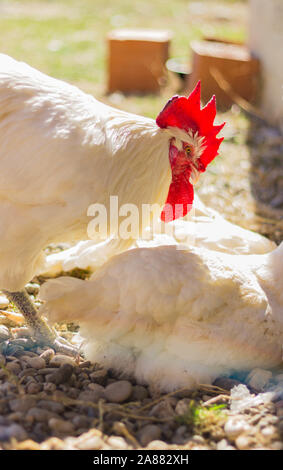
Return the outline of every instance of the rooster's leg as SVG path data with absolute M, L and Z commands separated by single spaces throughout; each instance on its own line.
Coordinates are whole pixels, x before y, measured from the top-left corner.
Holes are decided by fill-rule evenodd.
M 7 297 L 20 311 L 23 315 L 26 320 L 27 324 L 32 328 L 36 337 L 40 342 L 41 344 L 48 345 L 52 347 L 57 351 L 73 355 L 78 355 L 78 351 L 66 341 L 62 338 L 58 337 L 55 333 L 39 315 L 26 290 L 15 292 L 5 291 L 4 292 Z

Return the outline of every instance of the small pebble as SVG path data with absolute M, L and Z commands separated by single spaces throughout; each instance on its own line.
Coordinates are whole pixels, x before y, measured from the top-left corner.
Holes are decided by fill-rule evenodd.
M 51 374 L 46 377 L 48 377 L 48 381 L 57 385 L 63 384 L 67 382 L 70 378 L 72 375 L 74 367 L 69 363 L 64 363 L 60 366 L 61 367 Z M 49 362 L 52 362 L 53 358 L 52 360 Z
M 228 439 L 233 440 L 237 437 L 244 432 L 249 431 L 250 427 L 244 420 L 237 416 L 228 419 L 225 424 L 224 429 L 226 435 Z
M 107 441 L 107 444 L 113 449 L 120 450 L 124 450 L 128 449 L 129 446 L 128 445 L 124 438 L 117 436 L 110 436 Z
M 4 294 L 0 295 L 0 309 L 4 309 L 8 307 L 9 303 L 9 302 L 8 298 L 4 295 L 2 295 Z
M 105 390 L 103 386 L 98 384 L 93 383 L 89 383 L 87 387 L 90 391 L 95 392 L 99 395 L 99 398 L 103 398 L 104 396 L 104 390 Z
M 40 357 L 45 360 L 46 363 L 49 363 L 52 358 L 53 358 L 55 354 L 54 350 L 50 348 L 50 349 L 45 350 L 44 352 L 40 354 Z
M 198 435 L 194 435 L 190 440 L 192 442 L 196 444 L 205 444 L 206 442 L 204 438 L 202 436 Z
M 77 449 L 82 450 L 97 450 L 101 449 L 104 445 L 104 443 L 102 439 L 98 436 L 89 436 L 84 439 L 80 439 L 80 441 L 75 445 Z M 84 434 L 87 436 L 88 433 Z
M 11 421 L 21 421 L 24 417 L 24 413 L 22 412 L 14 412 L 12 413 L 11 413 L 7 416 L 10 422 Z
M 237 381 L 239 380 L 223 377 L 219 377 L 221 378 L 217 378 L 213 383 L 213 385 L 217 386 L 225 390 L 226 390 L 230 391 L 233 387 L 238 385 L 242 382 Z
M 20 327 L 16 328 L 12 328 L 11 330 L 15 338 L 22 338 L 31 337 L 33 333 L 32 334 L 32 330 L 28 327 Z M 30 352 L 27 353 L 30 354 Z
M 104 387 L 102 385 L 95 383 L 92 382 L 88 384 L 87 387 L 88 389 L 93 391 L 100 390 L 104 390 Z
M 37 404 L 38 407 L 52 412 L 55 413 L 59 413 L 57 414 L 63 413 L 65 408 L 64 405 L 58 402 L 51 400 L 40 400 Z
M 279 374 L 275 376 L 274 379 L 277 383 L 283 382 L 283 374 Z
M 73 387 L 70 387 L 68 390 L 67 394 L 69 398 L 76 399 L 78 398 L 79 394 L 80 393 L 78 389 Z
M 20 355 L 23 351 L 24 353 L 24 347 L 20 345 L 10 343 L 12 342 L 10 341 L 5 341 L 0 343 L 0 352 L 2 352 L 2 354 L 6 356 L 19 354 Z
M 96 384 L 98 389 L 94 390 L 86 390 L 81 392 L 78 397 L 78 400 L 86 402 L 91 402 L 96 403 L 102 398 L 104 398 L 104 389 L 103 387 Z M 101 387 L 100 390 L 98 387 Z
M 13 362 L 8 362 L 6 365 L 7 370 L 17 375 L 18 374 L 21 372 L 21 368 L 20 364 L 16 361 L 11 361 Z
M 51 418 L 48 422 L 49 427 L 54 431 L 58 432 L 59 433 L 73 433 L 74 431 L 74 427 L 72 423 L 64 420 L 55 418 Z
M 270 446 L 272 450 L 283 450 L 283 442 L 278 441 L 274 441 L 276 442 L 273 442 Z
M 76 429 L 77 428 L 86 428 L 89 426 L 90 422 L 89 418 L 83 415 L 75 415 L 72 420 L 72 422 Z
M 278 424 L 278 430 L 281 435 L 282 433 L 282 438 L 283 436 L 283 419 L 280 419 L 280 420 Z
M 42 384 L 41 384 L 34 382 L 30 382 L 26 387 L 26 389 L 27 393 L 31 394 L 35 394 L 39 393 L 42 389 Z
M 53 383 L 49 382 L 45 382 L 43 385 L 43 390 L 46 392 L 52 393 L 53 392 L 56 390 L 56 385 Z
M 37 295 L 40 289 L 40 285 L 36 283 L 28 283 L 25 287 L 25 288 L 27 291 L 29 295 Z
M 161 419 L 165 419 L 169 417 L 169 416 L 173 417 L 175 414 L 170 402 L 167 398 L 166 400 L 162 400 L 162 401 L 153 406 L 149 413 L 149 416 L 153 416 Z
M 223 439 L 217 443 L 216 449 L 219 450 L 235 450 L 235 448 L 229 444 L 227 440 L 225 439 Z
M 91 361 L 84 361 L 80 363 L 78 367 L 81 369 L 86 368 L 88 369 L 91 365 Z
M 92 381 L 98 384 L 104 385 L 107 377 L 107 370 L 103 369 L 99 370 L 98 370 L 91 373 L 90 376 L 89 376 Z
M 176 433 L 172 436 L 173 437 L 171 439 L 172 443 L 181 446 L 179 445 L 184 445 L 187 440 L 184 436 L 181 436 Z
M 268 427 L 270 425 L 276 425 L 278 422 L 279 418 L 277 416 L 271 415 L 267 415 L 267 416 L 260 420 L 259 427 L 263 429 L 264 428 Z
M 142 446 L 142 447 L 146 447 L 151 441 L 156 441 L 157 439 L 158 441 L 161 436 L 161 432 L 160 428 L 156 425 L 155 425 L 150 424 L 145 426 L 138 431 L 138 438 Z
M 183 426 L 179 426 L 176 431 L 176 434 L 180 435 L 184 435 L 185 434 L 187 430 L 187 426 L 185 425 L 181 425 Z
M 8 340 L 10 337 L 10 333 L 9 329 L 5 326 L 4 325 L 0 325 L 0 342 Z
M 27 439 L 27 434 L 24 428 L 18 424 L 12 424 L 8 426 L 0 426 L 0 441 L 6 441 L 11 439 L 12 438 L 17 439 L 15 440 L 21 441 Z
M 28 367 L 28 368 L 23 369 L 18 375 L 18 379 L 19 377 L 20 379 L 25 377 L 26 379 L 29 376 L 33 376 L 37 374 L 39 372 L 36 369 Z
M 34 346 L 34 342 L 32 338 L 23 337 L 19 337 L 19 338 L 14 339 L 11 341 L 11 345 L 15 347 L 21 347 L 24 349 L 29 349 L 33 347 Z
M 40 372 L 41 375 L 46 375 L 46 376 L 54 373 L 57 369 L 57 368 L 46 367 L 46 368 L 41 369 Z
M 246 450 L 250 449 L 253 443 L 252 439 L 250 437 L 243 435 L 241 435 L 237 437 L 235 441 L 236 447 L 240 450 Z
M 275 426 L 267 426 L 261 430 L 261 434 L 268 439 L 273 438 L 271 437 L 276 437 L 277 433 L 277 430 Z
M 52 367 L 59 367 L 65 364 L 69 364 L 73 366 L 75 366 L 75 361 L 69 356 L 64 355 L 60 354 L 57 354 L 50 360 L 49 365 Z
M 279 400 L 281 401 L 277 401 L 275 405 L 276 409 L 276 410 L 281 409 L 283 409 L 283 400 Z
M 29 409 L 26 416 L 38 422 L 44 422 L 54 417 L 54 414 L 47 410 L 35 407 L 34 407 L 30 409 Z
M 266 385 L 268 384 L 272 377 L 272 373 L 273 372 L 258 368 L 254 368 L 250 373 L 247 378 L 247 382 L 250 387 L 259 392 L 263 390 Z
M 138 385 L 134 386 L 132 391 L 131 400 L 136 401 L 142 401 L 146 398 L 148 397 L 148 392 L 146 388 L 142 386 Z
M 47 441 L 40 446 L 41 445 L 36 442 L 32 440 L 28 439 L 24 441 L 17 445 L 17 450 L 44 450 L 44 446 L 45 446 Z
M 175 411 L 177 414 L 177 415 L 181 416 L 187 413 L 191 402 L 191 399 L 185 398 L 181 400 L 180 399 L 176 406 Z
M 21 355 L 23 356 L 34 357 L 38 357 L 38 353 L 37 355 L 36 353 L 29 350 L 27 350 Z
M 22 356 L 21 359 L 26 361 L 27 364 L 32 368 L 38 369 L 42 369 L 46 367 L 46 363 L 44 359 L 40 357 L 34 357 Z
M 153 440 L 147 445 L 147 449 L 152 450 L 163 450 L 168 449 L 168 444 L 166 442 L 159 440 Z
M 130 396 L 132 392 L 132 386 L 130 382 L 126 381 L 116 381 L 116 382 L 109 385 L 105 388 L 105 396 L 108 401 L 114 403 L 121 403 L 126 401 Z

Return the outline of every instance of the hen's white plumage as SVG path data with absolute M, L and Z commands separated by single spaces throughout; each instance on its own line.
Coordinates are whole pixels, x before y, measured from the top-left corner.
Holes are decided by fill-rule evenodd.
M 274 251 L 263 255 L 233 255 L 195 247 L 189 250 L 181 250 L 174 246 L 133 249 L 114 257 L 98 270 L 88 282 L 72 278 L 60 278 L 49 281 L 42 287 L 41 296 L 46 302 L 43 308 L 51 321 L 76 321 L 82 326 L 82 333 L 87 339 L 86 353 L 89 358 L 101 364 L 135 376 L 138 381 L 149 383 L 166 391 L 185 386 L 193 386 L 196 382 L 209 383 L 219 375 L 237 370 L 247 370 L 257 367 L 272 367 L 280 364 L 282 357 L 283 325 L 283 291 L 282 287 L 283 267 L 283 244 Z
M 0 288 L 13 292 L 21 290 L 40 268 L 43 262 L 42 249 L 53 242 L 87 239 L 88 207 L 95 202 L 109 206 L 109 195 L 118 196 L 120 204 L 133 203 L 139 208 L 142 202 L 164 204 L 170 181 L 170 168 L 168 156 L 169 141 L 173 134 L 167 129 L 160 129 L 153 120 L 120 111 L 103 104 L 73 86 L 45 75 L 23 63 L 0 53 L 0 216 L 1 220 L 0 235 Z
M 233 254 L 262 254 L 271 251 L 276 247 L 275 243 L 256 233 L 242 228 L 225 220 L 219 213 L 203 204 L 197 195 L 195 195 L 193 211 L 182 219 L 178 219 L 166 225 L 167 234 L 162 233 L 164 226 L 160 220 L 155 226 L 155 230 L 151 235 L 149 240 L 141 239 L 132 242 L 129 248 L 166 245 L 176 245 L 181 242 L 187 246 L 198 246 L 217 251 Z M 116 239 L 110 239 L 97 244 L 93 241 L 81 241 L 76 245 L 66 250 L 48 256 L 42 274 L 50 276 L 56 275 L 63 271 L 67 272 L 75 268 L 88 269 L 93 271 L 103 264 L 114 255 L 122 251 L 123 247 L 122 243 Z M 144 234 L 148 236 L 148 229 Z

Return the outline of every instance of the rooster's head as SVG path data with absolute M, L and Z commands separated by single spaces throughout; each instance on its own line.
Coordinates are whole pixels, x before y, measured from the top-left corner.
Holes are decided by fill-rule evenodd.
M 207 166 L 218 154 L 218 150 L 223 138 L 216 137 L 226 123 L 214 127 L 214 122 L 216 114 L 216 100 L 214 95 L 204 108 L 201 108 L 201 86 L 199 82 L 189 97 L 179 96 L 175 96 L 171 98 L 158 116 L 156 120 L 157 125 L 163 129 L 167 129 L 172 136 L 170 140 L 169 149 L 169 157 L 172 174 L 172 178 L 165 206 L 161 214 L 161 219 L 166 222 L 173 220 L 181 216 L 185 216 L 191 207 L 193 202 L 194 196 L 193 184 L 196 182 L 200 173 L 205 171 Z

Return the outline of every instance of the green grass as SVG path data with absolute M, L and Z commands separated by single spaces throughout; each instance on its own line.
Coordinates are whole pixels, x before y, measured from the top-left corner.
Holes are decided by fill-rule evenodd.
M 110 2 L 103 0 L 0 0 L 0 51 L 24 61 L 48 74 L 71 82 L 101 98 L 105 91 L 107 58 L 106 39 L 107 32 L 118 27 L 138 27 L 168 29 L 172 31 L 173 37 L 171 48 L 171 56 L 190 57 L 190 41 L 206 34 L 220 35 L 232 39 L 245 39 L 244 25 L 235 17 L 235 21 L 221 21 L 206 17 L 200 20 L 192 16 L 188 0 L 135 0 L 117 0 Z M 122 97 L 119 106 L 129 110 L 154 117 L 168 96 L 166 95 Z M 232 4 L 234 0 L 225 0 L 226 5 Z M 205 0 L 201 2 L 210 5 L 211 0 Z M 171 95 L 171 90 L 166 93 Z
M 226 408 L 226 404 L 215 405 L 208 407 L 204 407 L 200 405 L 196 405 L 194 401 L 192 400 L 189 405 L 186 412 L 182 415 L 176 418 L 179 424 L 187 426 L 190 431 L 198 433 L 203 435 L 207 435 L 218 426 L 222 426 L 225 421 L 227 417 L 222 411 Z

